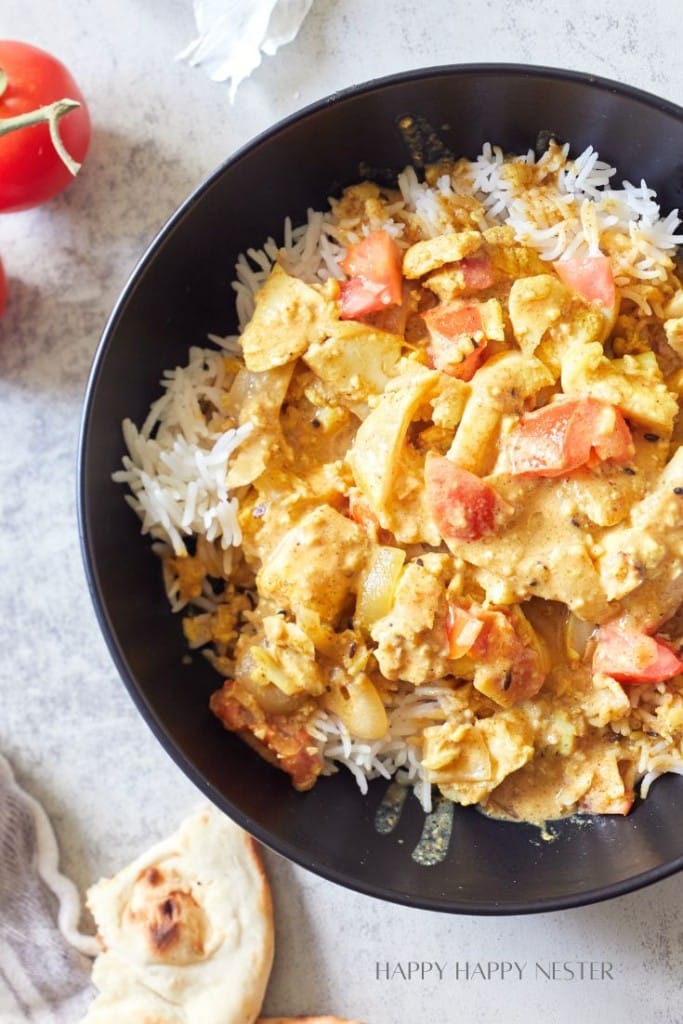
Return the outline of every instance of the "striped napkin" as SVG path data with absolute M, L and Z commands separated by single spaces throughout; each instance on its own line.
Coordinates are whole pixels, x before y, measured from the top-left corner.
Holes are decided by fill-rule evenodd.
M 90 959 L 99 951 L 95 939 L 79 932 L 80 901 L 75 885 L 58 870 L 58 847 L 51 825 L 41 805 L 17 785 L 8 761 L 0 754 L 0 1021 L 4 1024 L 70 1024 L 82 1018 L 94 994 L 90 981 Z

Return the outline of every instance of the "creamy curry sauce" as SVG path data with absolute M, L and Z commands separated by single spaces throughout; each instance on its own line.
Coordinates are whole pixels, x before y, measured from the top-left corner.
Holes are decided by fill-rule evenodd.
M 305 284 L 277 263 L 257 298 L 254 314 L 241 337 L 243 360 L 233 360 L 233 384 L 209 415 L 224 417 L 226 426 L 249 422 L 255 427 L 233 457 L 229 482 L 239 500 L 242 547 L 216 611 L 186 616 L 185 631 L 191 646 L 204 647 L 227 681 L 210 702 L 215 714 L 307 790 L 325 767 L 313 726 L 321 714 L 337 715 L 356 742 L 381 743 L 405 694 L 437 686 L 412 737 L 427 778 L 451 801 L 477 805 L 492 815 L 537 822 L 575 812 L 627 814 L 639 779 L 680 765 L 683 724 L 677 612 L 683 597 L 683 458 L 679 451 L 678 410 L 683 378 L 683 294 L 672 257 L 662 255 L 656 279 L 641 282 L 622 276 L 628 240 L 617 234 L 601 238 L 601 252 L 562 265 L 545 261 L 504 227 L 487 227 L 483 210 L 469 195 L 448 203 L 449 229 L 429 239 L 392 194 L 367 184 L 349 189 L 333 207 L 347 258 L 344 280 Z M 195 555 L 171 561 L 185 599 L 197 594 L 205 578 L 220 578 L 212 545 L 199 541 Z M 363 227 L 398 276 L 399 292 L 378 310 L 371 296 L 392 283 L 363 265 Z M 388 211 L 403 228 L 397 239 L 382 229 Z M 353 303 L 359 278 L 371 297 Z

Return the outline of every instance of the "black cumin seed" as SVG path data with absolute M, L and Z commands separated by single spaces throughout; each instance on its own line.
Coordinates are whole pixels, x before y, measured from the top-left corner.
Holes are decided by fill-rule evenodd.
M 353 658 L 357 650 L 357 643 L 354 641 L 350 643 L 348 655 L 351 658 Z
M 628 475 L 632 476 L 636 475 L 636 470 L 633 468 L 628 466 L 623 468 L 623 472 Z
M 501 688 L 504 692 L 508 690 L 512 682 L 512 674 L 510 670 L 506 674 L 501 684 Z
M 311 420 L 311 425 L 315 428 L 317 428 L 321 426 L 321 425 L 320 421 L 316 418 L 315 418 Z
M 678 496 L 683 495 L 683 486 L 676 486 L 678 487 L 674 487 L 673 492 L 674 494 Z
M 649 442 L 656 442 L 660 440 L 660 436 L 654 433 L 648 432 L 643 435 L 645 440 Z
M 578 519 L 572 516 L 571 520 L 571 524 L 575 527 L 579 528 L 580 527 L 580 523 Z
M 418 557 L 416 560 L 416 565 L 423 567 L 424 563 L 422 559 Z

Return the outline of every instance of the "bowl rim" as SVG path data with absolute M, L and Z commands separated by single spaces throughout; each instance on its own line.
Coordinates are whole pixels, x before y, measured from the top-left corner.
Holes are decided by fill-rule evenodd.
M 683 120 L 683 106 L 640 88 L 610 78 L 561 67 L 501 62 L 477 62 L 433 65 L 390 74 L 339 89 L 309 103 L 282 118 L 243 143 L 200 181 L 156 232 L 134 264 L 105 323 L 94 352 L 83 395 L 77 446 L 76 491 L 77 529 L 84 573 L 97 622 L 120 678 L 139 713 L 163 749 L 188 779 L 207 797 L 263 845 L 322 878 L 350 890 L 386 902 L 417 909 L 470 916 L 521 916 L 576 908 L 605 901 L 643 889 L 683 870 L 683 856 L 619 881 L 575 894 L 501 903 L 482 899 L 467 901 L 446 897 L 409 896 L 381 885 L 367 883 L 319 861 L 289 841 L 276 837 L 214 789 L 168 736 L 160 719 L 131 674 L 102 597 L 88 513 L 87 467 L 89 429 L 93 411 L 93 402 L 104 362 L 118 324 L 142 274 L 175 227 L 227 169 L 255 149 L 290 126 L 341 102 L 397 85 L 443 77 L 481 75 L 488 77 L 507 75 L 572 83 L 614 93 Z

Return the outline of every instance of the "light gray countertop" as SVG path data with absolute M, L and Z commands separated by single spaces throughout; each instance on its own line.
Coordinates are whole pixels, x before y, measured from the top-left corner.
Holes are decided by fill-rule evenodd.
M 624 1 L 610 8 L 581 0 L 459 3 L 455 0 L 393 1 L 317 0 L 297 39 L 263 64 L 240 89 L 231 108 L 226 87 L 173 58 L 195 33 L 190 0 L 72 0 L 58 6 L 39 0 L 2 0 L 0 37 L 23 39 L 53 51 L 71 68 L 90 104 L 94 125 L 92 151 L 79 179 L 64 195 L 41 209 L 0 218 L 0 249 L 11 287 L 10 308 L 0 324 L 0 617 L 3 651 L 0 667 L 0 750 L 10 759 L 21 782 L 43 802 L 56 828 L 66 870 L 83 889 L 171 830 L 200 797 L 152 737 L 117 677 L 95 619 L 81 566 L 75 507 L 76 450 L 82 399 L 90 362 L 106 318 L 137 259 L 170 214 L 194 187 L 235 149 L 278 119 L 339 88 L 406 68 L 457 62 L 508 61 L 571 68 L 611 77 L 683 104 L 680 15 L 672 0 Z M 266 1004 L 271 1013 L 333 1012 L 380 1024 L 411 1020 L 450 1021 L 610 1021 L 681 1022 L 680 963 L 683 956 L 683 879 L 676 877 L 609 903 L 562 913 L 507 919 L 452 917 L 395 907 L 343 890 L 268 853 L 267 862 L 276 901 L 278 952 Z M 547 976 L 551 962 L 595 962 L 594 977 Z M 441 966 L 405 981 L 394 967 L 411 962 Z M 485 976 L 488 963 L 517 962 L 505 975 Z M 465 962 L 483 969 L 465 978 Z

